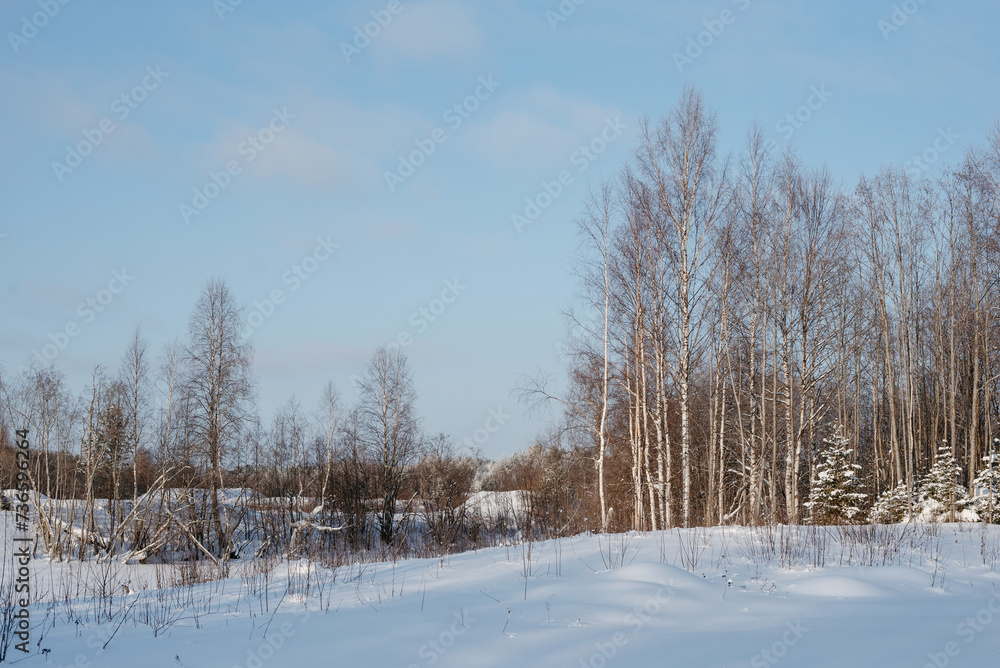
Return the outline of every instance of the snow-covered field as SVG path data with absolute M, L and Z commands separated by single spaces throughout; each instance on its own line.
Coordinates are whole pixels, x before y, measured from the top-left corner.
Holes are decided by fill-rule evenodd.
M 60 601 L 32 606 L 32 656 L 12 651 L 10 659 L 24 666 L 180 667 L 345 666 L 420 668 L 427 666 L 673 666 L 694 667 L 837 666 L 964 666 L 980 668 L 1000 666 L 1000 526 L 958 524 L 837 528 L 786 527 L 753 529 L 733 527 L 604 536 L 585 535 L 430 559 L 352 565 L 331 569 L 303 561 L 277 561 L 266 578 L 258 562 L 234 562 L 224 581 L 176 585 L 181 571 L 173 566 L 33 562 L 36 590 Z M 94 602 L 100 586 L 116 593 L 110 604 Z

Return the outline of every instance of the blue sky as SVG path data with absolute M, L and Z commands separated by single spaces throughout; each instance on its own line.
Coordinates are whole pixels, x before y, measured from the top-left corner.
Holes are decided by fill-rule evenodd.
M 411 0 L 342 3 L 181 0 L 150 2 L 19 0 L 0 4 L 0 184 L 0 361 L 10 373 L 54 339 L 65 343 L 54 361 L 80 389 L 96 363 L 115 365 L 135 324 L 141 322 L 154 351 L 183 334 L 200 289 L 211 276 L 225 277 L 239 299 L 261 313 L 252 332 L 264 419 L 293 393 L 310 409 L 328 378 L 352 401 L 351 375 L 360 373 L 377 344 L 403 337 L 415 374 L 426 431 L 451 433 L 460 443 L 486 424 L 492 409 L 511 416 L 482 446 L 489 457 L 520 450 L 547 424 L 545 416 L 526 416 L 510 394 L 519 376 L 540 369 L 563 378 L 559 347 L 569 331 L 562 312 L 573 303 L 574 221 L 590 186 L 616 173 L 632 150 L 639 119 L 667 113 L 686 84 L 698 86 L 719 115 L 724 150 L 737 149 L 755 119 L 781 148 L 791 143 L 808 164 L 824 164 L 850 189 L 858 176 L 929 151 L 943 132 L 952 138 L 931 169 L 960 158 L 966 146 L 981 141 L 1000 115 L 1000 53 L 994 37 L 1000 11 L 995 2 L 768 2 L 761 0 L 702 2 L 595 1 L 544 2 Z M 532 223 L 518 231 L 510 220 L 565 170 L 572 179 Z M 419 167 L 390 190 L 386 177 L 416 150 Z M 380 16 L 383 22 L 367 44 L 355 34 Z

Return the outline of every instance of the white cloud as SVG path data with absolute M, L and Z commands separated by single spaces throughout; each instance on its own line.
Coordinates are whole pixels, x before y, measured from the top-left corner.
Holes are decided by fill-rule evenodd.
M 278 176 L 288 177 L 300 184 L 312 187 L 349 187 L 354 184 L 349 157 L 301 132 L 291 129 L 285 129 L 278 137 L 249 167 L 252 172 L 263 178 Z
M 482 33 L 466 9 L 454 2 L 435 1 L 416 3 L 404 3 L 403 9 L 386 28 L 384 34 L 377 40 L 374 48 L 387 49 L 409 58 L 423 59 L 440 56 L 463 56 L 478 49 L 482 41 Z
M 342 344 L 334 344 L 323 341 L 306 341 L 297 341 L 294 346 L 273 346 L 260 344 L 255 354 L 255 367 L 262 376 L 273 378 L 288 377 L 303 373 L 313 372 L 317 369 L 334 369 L 347 365 L 352 365 L 365 358 L 365 351 L 359 348 Z
M 489 161 L 506 168 L 520 168 L 526 165 L 541 166 L 561 163 L 582 143 L 592 140 L 595 132 L 599 132 L 608 118 L 615 118 L 619 113 L 594 103 L 564 95 L 549 86 L 539 86 L 511 102 L 507 108 L 483 123 L 471 123 L 463 133 L 463 140 L 475 151 Z
M 301 94 L 290 99 L 288 104 L 275 105 L 295 116 L 283 130 L 250 161 L 239 150 L 248 137 L 267 127 L 270 114 L 261 115 L 259 125 L 254 126 L 242 121 L 229 120 L 203 149 L 199 169 L 203 171 L 217 169 L 230 160 L 238 160 L 252 176 L 263 179 L 286 178 L 304 187 L 354 192 L 364 188 L 385 187 L 378 161 L 407 141 L 412 133 L 413 119 L 396 110 L 370 109 L 337 99 Z
M 410 238 L 420 231 L 420 226 L 416 220 L 410 217 L 392 216 L 384 216 L 367 223 L 364 228 L 364 233 L 366 237 L 382 240 L 392 240 Z
M 478 126 L 470 126 L 467 132 L 467 140 L 474 149 L 488 159 L 504 166 L 514 166 L 536 157 L 549 156 L 560 156 L 570 150 L 574 141 L 573 133 L 567 127 L 560 127 L 544 120 L 532 113 L 522 109 L 509 109 L 501 112 L 491 120 Z
M 76 77 L 56 74 L 43 69 L 35 69 L 28 78 L 0 68 L 0 88 L 9 91 L 12 98 L 21 101 L 17 108 L 26 126 L 36 128 L 42 135 L 55 137 L 70 146 L 84 139 L 84 131 L 94 133 L 104 119 L 109 119 L 114 125 L 110 134 L 104 135 L 95 154 L 102 158 L 119 158 L 127 161 L 155 159 L 159 154 L 155 142 L 142 127 L 130 119 L 123 122 L 113 111 L 111 105 L 120 96 L 129 90 L 129 85 L 122 86 L 121 79 L 113 81 L 101 75 L 76 73 Z M 63 159 L 63 153 L 57 152 L 49 159 L 58 160 Z M 137 108 L 141 112 L 143 107 L 155 103 L 143 101 Z M 78 92 L 76 88 L 83 88 L 86 82 L 87 93 Z M 150 100 L 159 94 L 154 89 L 149 95 Z

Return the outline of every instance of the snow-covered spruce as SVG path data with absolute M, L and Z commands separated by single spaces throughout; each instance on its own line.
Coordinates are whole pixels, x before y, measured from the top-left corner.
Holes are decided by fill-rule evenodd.
M 935 522 L 958 521 L 979 521 L 971 507 L 972 502 L 966 489 L 958 483 L 962 471 L 948 446 L 940 446 L 934 464 L 928 473 L 918 482 L 918 506 L 915 510 L 919 521 Z
M 810 491 L 809 500 L 805 505 L 810 511 L 810 521 L 814 524 L 837 524 L 852 523 L 862 516 L 861 507 L 868 496 L 861 491 L 861 483 L 858 473 L 860 465 L 851 463 L 853 451 L 845 434 L 839 428 L 834 436 L 824 440 L 825 447 L 822 453 Z
M 918 480 L 911 494 L 904 482 L 881 495 L 869 514 L 869 522 L 882 524 L 903 522 L 912 520 L 923 522 L 946 522 L 955 521 L 978 522 L 980 518 L 974 509 L 974 504 L 967 491 L 958 481 L 962 470 L 946 445 L 938 449 L 934 464 L 930 470 Z
M 916 504 L 916 499 L 910 493 L 905 482 L 901 482 L 894 488 L 883 493 L 873 506 L 869 514 L 869 522 L 876 524 L 893 524 L 903 522 L 908 519 L 912 504 Z
M 974 480 L 973 487 L 975 491 L 974 507 L 982 522 L 1000 523 L 1000 454 L 990 454 L 983 458 L 985 467 Z M 1000 439 L 994 439 L 995 449 L 1000 449 Z

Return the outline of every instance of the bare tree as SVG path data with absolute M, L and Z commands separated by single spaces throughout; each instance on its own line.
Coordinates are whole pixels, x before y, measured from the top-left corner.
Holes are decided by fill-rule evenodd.
M 640 177 L 650 196 L 638 199 L 648 205 L 645 214 L 660 235 L 659 242 L 673 286 L 668 314 L 674 329 L 673 341 L 676 364 L 673 374 L 678 388 L 681 419 L 682 524 L 689 527 L 692 520 L 693 448 L 692 397 L 695 366 L 703 348 L 713 260 L 709 241 L 716 226 L 720 223 L 731 200 L 726 164 L 721 164 L 716 154 L 717 124 L 714 114 L 708 110 L 699 92 L 690 88 L 685 90 L 679 103 L 654 129 L 645 124 L 637 158 Z
M 404 355 L 399 351 L 383 345 L 376 350 L 360 383 L 359 412 L 363 441 L 373 466 L 373 491 L 379 498 L 378 520 L 381 537 L 385 543 L 391 543 L 397 531 L 394 516 L 406 466 L 412 463 L 419 453 L 421 442 L 419 421 L 415 413 L 415 393 L 411 371 Z
M 122 359 L 120 374 L 125 394 L 125 406 L 128 428 L 129 450 L 132 462 L 132 480 L 133 502 L 137 499 L 139 483 L 138 467 L 139 453 L 144 441 L 148 419 L 148 383 L 149 379 L 148 344 L 142 336 L 141 326 L 136 326 Z
M 585 286 L 585 291 L 592 306 L 599 307 L 600 323 L 596 328 L 577 321 L 577 325 L 590 337 L 599 349 L 583 348 L 583 355 L 595 355 L 600 365 L 599 394 L 596 409 L 598 417 L 592 428 L 596 443 L 595 461 L 601 518 L 601 531 L 607 530 L 608 520 L 605 487 L 605 459 L 609 445 L 607 428 L 611 363 L 609 355 L 609 340 L 611 309 L 611 228 L 614 202 L 611 187 L 604 184 L 599 194 L 590 200 L 585 216 L 578 223 L 583 246 L 583 256 L 579 275 Z
M 205 286 L 192 314 L 189 326 L 189 341 L 184 353 L 185 372 L 184 381 L 185 398 L 189 406 L 190 430 L 195 446 L 206 463 L 205 478 L 209 491 L 211 521 L 215 535 L 216 556 L 227 560 L 231 555 L 233 546 L 231 526 L 221 507 L 220 491 L 224 486 L 225 461 L 239 441 L 241 430 L 248 418 L 253 396 L 254 384 L 251 367 L 253 358 L 253 346 L 241 336 L 241 309 L 227 285 L 221 280 L 213 279 Z
M 334 444 L 342 423 L 342 416 L 339 392 L 332 381 L 328 381 L 324 387 L 320 402 L 318 420 L 323 429 L 321 437 L 321 442 L 323 449 L 322 456 L 323 472 L 319 496 L 321 505 L 328 503 L 328 491 L 334 458 Z

